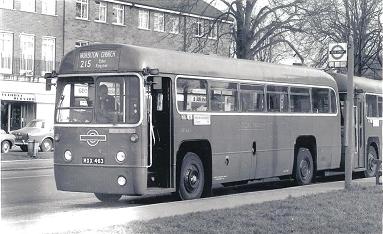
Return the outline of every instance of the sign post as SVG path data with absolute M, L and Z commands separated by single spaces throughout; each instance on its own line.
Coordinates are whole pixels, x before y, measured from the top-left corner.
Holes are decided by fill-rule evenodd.
M 354 69 L 354 46 L 352 36 L 350 36 L 348 44 L 349 50 L 348 56 L 347 75 L 347 102 L 346 109 L 347 111 L 346 118 L 345 147 L 346 147 L 345 152 L 345 189 L 351 189 L 352 181 L 353 159 L 354 153 L 355 151 L 354 146 L 355 148 L 354 127 L 354 87 L 353 83 Z

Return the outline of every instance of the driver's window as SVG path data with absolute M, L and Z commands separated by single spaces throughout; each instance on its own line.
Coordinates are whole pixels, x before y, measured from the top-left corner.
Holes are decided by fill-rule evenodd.
M 123 117 L 124 95 L 125 97 L 124 88 L 124 81 L 121 79 L 116 79 L 110 80 L 104 79 L 100 79 L 96 86 L 97 105 L 96 108 L 97 112 L 96 117 L 98 123 L 124 122 Z

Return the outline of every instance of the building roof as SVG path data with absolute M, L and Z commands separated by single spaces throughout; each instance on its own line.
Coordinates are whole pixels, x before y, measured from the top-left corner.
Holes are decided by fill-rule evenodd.
M 329 86 L 337 90 L 337 84 L 330 75 L 322 71 L 316 69 L 299 66 L 280 65 L 255 61 L 238 59 L 227 58 L 216 56 L 194 54 L 176 51 L 134 46 L 130 45 L 114 44 L 97 44 L 78 48 L 67 54 L 62 61 L 59 73 L 60 75 L 84 73 L 76 68 L 79 59 L 80 53 L 93 51 L 114 50 L 119 54 L 118 61 L 118 65 L 114 65 L 110 70 L 101 70 L 98 72 L 116 72 L 117 70 L 121 72 L 142 72 L 143 68 L 149 67 L 159 69 L 160 73 L 165 74 L 186 75 L 204 77 L 211 77 L 259 81 L 285 83 L 306 84 L 318 86 Z M 94 68 L 85 73 L 98 73 Z
M 215 18 L 221 15 L 222 12 L 206 2 L 202 0 L 120 0 L 120 1 L 129 3 L 136 4 L 168 10 L 192 14 L 208 17 Z

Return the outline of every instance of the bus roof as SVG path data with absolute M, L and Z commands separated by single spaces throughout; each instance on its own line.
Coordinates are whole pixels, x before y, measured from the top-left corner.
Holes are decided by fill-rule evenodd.
M 62 61 L 59 72 L 60 75 L 67 74 L 95 73 L 106 72 L 142 72 L 144 68 L 149 67 L 153 69 L 159 69 L 160 74 L 169 74 L 226 78 L 264 81 L 288 83 L 318 85 L 329 86 L 336 89 L 336 83 L 332 77 L 325 72 L 315 69 L 302 66 L 295 66 L 281 65 L 254 61 L 188 53 L 168 50 L 150 48 L 119 44 L 95 44 L 74 49 L 65 56 Z M 115 51 L 118 58 L 109 60 L 109 68 L 102 68 L 91 67 L 91 69 L 85 69 L 81 68 L 79 63 L 81 59 L 89 57 L 93 60 L 91 52 L 97 51 Z
M 354 88 L 360 90 L 361 90 L 365 93 L 371 93 L 382 94 L 383 92 L 382 87 L 383 89 L 383 81 L 381 80 L 377 80 L 369 79 L 364 77 L 360 77 L 354 76 Z M 347 76 L 343 74 L 333 73 L 330 74 L 333 76 L 337 83 L 339 92 L 347 92 Z

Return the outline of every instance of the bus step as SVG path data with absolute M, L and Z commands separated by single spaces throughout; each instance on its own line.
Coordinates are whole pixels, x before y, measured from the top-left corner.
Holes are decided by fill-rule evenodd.
M 153 187 L 149 187 L 147 190 L 146 194 L 150 195 L 163 194 L 175 192 L 177 190 L 174 188 L 169 188 Z

